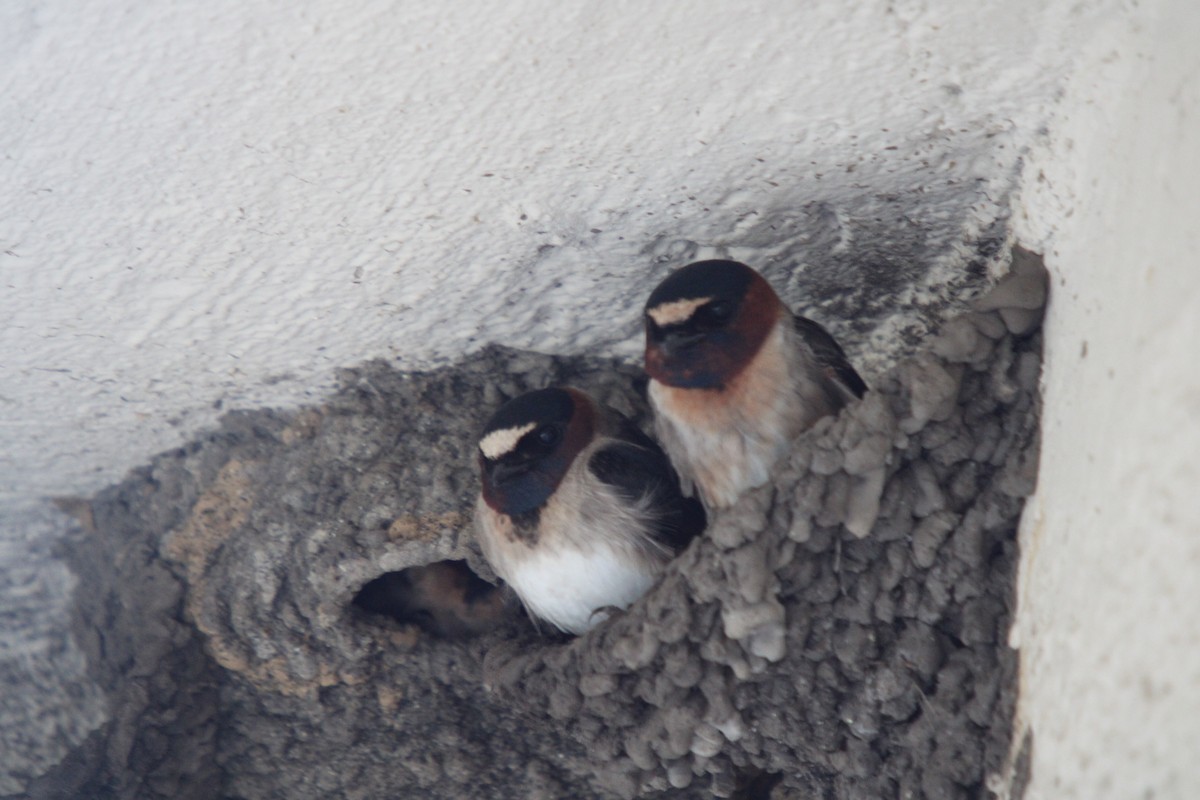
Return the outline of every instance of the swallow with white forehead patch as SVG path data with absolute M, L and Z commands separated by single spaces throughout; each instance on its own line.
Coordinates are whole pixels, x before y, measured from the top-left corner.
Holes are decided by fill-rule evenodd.
M 655 430 L 690 495 L 693 485 L 709 510 L 731 506 L 745 491 L 768 482 L 772 466 L 788 449 L 791 440 L 822 417 L 834 414 L 849 402 L 864 395 L 867 387 L 832 336 L 818 323 L 790 312 L 764 277 L 746 265 L 734 261 L 712 260 L 693 263 L 672 273 L 652 293 L 645 306 L 645 366 L 649 379 L 648 394 L 655 416 Z
M 666 563 L 704 529 L 705 517 L 701 504 L 682 495 L 677 477 L 663 451 L 630 421 L 575 388 L 548 388 L 519 396 L 502 406 L 488 422 L 478 443 L 482 490 L 476 509 L 476 526 L 483 552 L 499 576 L 511 585 L 531 615 L 569 633 L 582 634 L 605 618 L 607 608 L 626 608 L 650 589 Z

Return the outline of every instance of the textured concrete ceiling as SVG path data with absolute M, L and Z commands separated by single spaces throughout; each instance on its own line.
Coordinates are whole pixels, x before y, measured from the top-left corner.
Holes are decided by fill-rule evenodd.
M 960 289 L 964 263 L 982 270 L 997 251 L 1021 156 L 1049 119 L 1066 60 L 1061 44 L 1068 20 L 1061 8 L 964 7 L 879 1 L 863 4 L 689 3 L 632 10 L 614 5 L 456 3 L 438 9 L 365 2 L 296 9 L 282 2 L 104 5 L 10 3 L 3 10 L 5 77 L 0 104 L 0 344 L 0 414 L 7 445 L 0 454 L 0 502 L 92 491 L 234 408 L 295 403 L 327 394 L 337 369 L 382 356 L 405 368 L 445 361 L 493 342 L 554 352 L 636 353 L 639 304 L 666 270 L 698 254 L 731 253 L 767 270 L 795 302 L 828 323 L 866 364 L 883 363 Z

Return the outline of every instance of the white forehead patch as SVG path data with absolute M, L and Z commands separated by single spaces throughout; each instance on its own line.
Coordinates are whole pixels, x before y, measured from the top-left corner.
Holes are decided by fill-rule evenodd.
M 479 447 L 484 456 L 490 460 L 494 460 L 513 451 L 517 444 L 523 436 L 537 427 L 537 423 L 531 422 L 521 426 L 496 430 L 489 433 L 480 441 Z
M 689 319 L 697 308 L 710 302 L 713 297 L 705 297 L 701 298 L 684 299 L 663 303 L 647 311 L 648 314 L 658 326 L 666 326 L 679 323 Z

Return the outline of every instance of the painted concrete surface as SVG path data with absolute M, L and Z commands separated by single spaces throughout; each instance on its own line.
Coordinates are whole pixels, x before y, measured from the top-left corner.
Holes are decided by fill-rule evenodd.
M 1033 734 L 1031 798 L 1190 798 L 1200 793 L 1200 613 L 1200 289 L 1200 224 L 1200 51 L 1200 9 L 1186 1 L 1170 0 L 1117 19 L 1083 51 L 1046 149 L 1035 154 L 1016 225 L 1020 238 L 1043 249 L 1054 281 L 1046 337 L 1044 438 L 1039 492 L 1025 509 L 1019 616 L 1013 638 L 1020 646 L 1024 685 L 1020 713 Z
M 821 226 L 835 233 L 830 258 L 873 239 L 875 252 L 934 270 L 895 301 L 910 305 L 961 269 L 962 246 L 1004 215 L 1021 152 L 1045 121 L 1065 66 L 1064 31 L 1091 23 L 1058 7 L 1015 13 L 1011 3 L 970 10 L 947 3 L 806 4 L 783 13 L 776 3 L 579 4 L 546 2 L 409 5 L 362 1 L 296 8 L 280 1 L 169 4 L 7 3 L 4 8 L 0 112 L 0 348 L 3 364 L 0 496 L 9 504 L 39 495 L 89 492 L 214 420 L 220 409 L 294 403 L 319 396 L 334 383 L 334 369 L 379 356 L 416 368 L 495 342 L 550 351 L 636 353 L 637 308 L 667 266 L 707 252 L 732 252 L 760 264 L 785 255 L 801 277 L 788 299 L 806 306 L 808 285 L 839 279 L 804 243 Z M 889 328 L 857 347 L 868 355 L 887 353 Z

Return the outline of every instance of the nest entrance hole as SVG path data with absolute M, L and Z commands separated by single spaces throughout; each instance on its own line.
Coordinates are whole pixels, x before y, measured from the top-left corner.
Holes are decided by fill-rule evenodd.
M 462 560 L 445 560 L 385 573 L 363 585 L 352 600 L 354 606 L 367 614 L 391 618 L 402 624 L 415 625 L 436 638 L 460 640 L 473 637 L 494 629 L 511 611 L 503 590 L 481 578 Z

